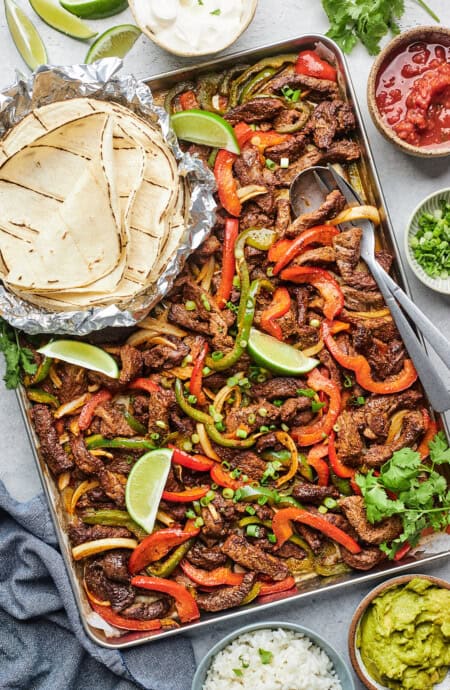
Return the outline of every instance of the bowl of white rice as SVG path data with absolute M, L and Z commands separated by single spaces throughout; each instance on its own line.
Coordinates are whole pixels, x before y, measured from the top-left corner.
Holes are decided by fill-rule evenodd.
M 208 653 L 200 664 L 193 679 L 192 690 L 356 690 L 349 669 L 341 656 L 322 638 L 314 632 L 297 624 L 281 622 L 266 622 L 243 627 L 218 642 Z

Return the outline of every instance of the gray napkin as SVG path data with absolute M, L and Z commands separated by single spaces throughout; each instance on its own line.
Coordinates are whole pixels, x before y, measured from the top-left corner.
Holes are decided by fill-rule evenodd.
M 192 647 L 188 639 L 180 636 L 174 639 L 152 643 L 121 651 L 106 649 L 97 645 L 86 636 L 82 626 L 63 560 L 59 552 L 50 514 L 43 493 L 26 503 L 18 503 L 8 493 L 4 485 L 0 480 L 0 690 L 117 690 L 131 690 L 136 687 L 151 690 L 189 690 L 195 667 Z

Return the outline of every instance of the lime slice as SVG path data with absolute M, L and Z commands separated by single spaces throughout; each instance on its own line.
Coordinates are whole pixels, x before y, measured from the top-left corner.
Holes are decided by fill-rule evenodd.
M 240 150 L 234 131 L 230 124 L 223 118 L 217 114 L 201 110 L 193 109 L 174 114 L 171 118 L 171 124 L 178 138 L 195 143 L 227 150 L 234 153 L 239 154 Z
M 141 34 L 140 29 L 134 25 L 128 24 L 124 24 L 109 29 L 99 36 L 89 49 L 85 59 L 85 64 L 90 64 L 100 59 L 108 57 L 115 57 L 122 58 L 127 54 Z
M 247 348 L 249 353 L 257 364 L 274 372 L 279 374 L 293 376 L 304 374 L 310 371 L 319 364 L 318 360 L 304 355 L 301 351 L 269 335 L 252 328 L 251 330 Z
M 92 370 L 97 371 L 111 378 L 119 378 L 119 372 L 117 364 L 113 357 L 100 348 L 86 343 L 69 340 L 55 340 L 39 349 L 38 352 L 52 358 L 54 358 Z
M 127 0 L 60 0 L 61 6 L 74 15 L 86 19 L 99 19 L 109 17 L 119 13 L 126 9 L 129 6 Z
M 162 448 L 147 453 L 139 459 L 130 472 L 126 486 L 126 507 L 133 520 L 149 533 L 152 532 L 159 504 L 165 485 L 171 464 L 172 450 L 166 448 Z
M 17 6 L 13 0 L 5 0 L 5 10 L 8 27 L 14 42 L 20 54 L 30 69 L 35 70 L 39 65 L 47 63 L 47 55 L 45 47 L 37 30 L 31 21 L 21 8 Z
M 77 39 L 84 40 L 89 39 L 97 35 L 97 32 L 93 30 L 83 21 L 66 10 L 55 0 L 30 0 L 31 6 L 41 19 L 53 28 L 67 35 Z

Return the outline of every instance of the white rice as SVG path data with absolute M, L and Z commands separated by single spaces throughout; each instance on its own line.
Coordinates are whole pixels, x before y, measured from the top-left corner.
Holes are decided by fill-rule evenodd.
M 214 657 L 203 686 L 203 690 L 342 690 L 341 684 L 335 673 L 332 662 L 326 653 L 308 637 L 295 631 L 284 629 L 260 629 L 237 637 Z M 272 656 L 269 663 L 262 664 L 262 656 L 267 661 L 268 655 L 260 654 L 259 650 L 271 652 Z

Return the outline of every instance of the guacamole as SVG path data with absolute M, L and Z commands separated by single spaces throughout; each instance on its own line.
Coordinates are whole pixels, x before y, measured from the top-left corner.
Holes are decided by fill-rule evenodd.
M 357 637 L 357 644 L 367 670 L 374 680 L 393 690 L 430 690 L 444 679 L 450 665 L 450 590 L 440 587 L 425 579 L 415 578 L 404 586 L 395 587 L 386 590 L 372 601 L 361 620 Z

